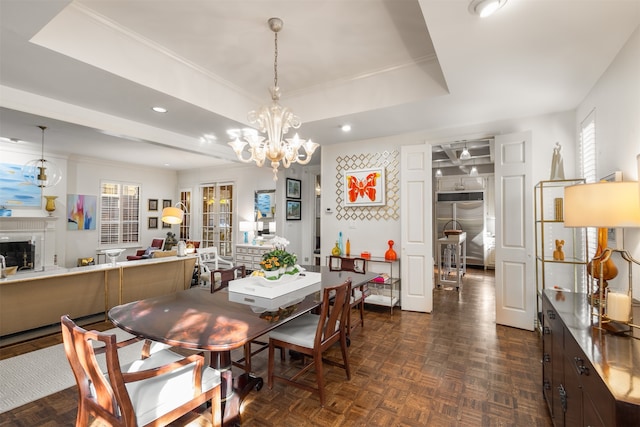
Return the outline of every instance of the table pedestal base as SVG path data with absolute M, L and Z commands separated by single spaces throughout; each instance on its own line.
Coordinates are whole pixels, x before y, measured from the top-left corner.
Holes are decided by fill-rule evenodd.
M 232 365 L 230 350 L 224 352 L 212 352 L 210 366 L 220 371 L 221 379 L 221 399 L 222 421 L 224 427 L 235 426 L 240 426 L 240 408 L 244 399 L 252 389 L 259 391 L 264 385 L 263 379 L 252 374 L 244 373 L 233 380 Z

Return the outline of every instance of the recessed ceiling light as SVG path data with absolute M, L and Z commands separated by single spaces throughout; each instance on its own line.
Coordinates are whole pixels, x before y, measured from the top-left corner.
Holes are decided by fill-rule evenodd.
M 351 125 L 347 124 L 343 124 L 345 125 L 342 125 L 341 129 L 343 132 L 347 132 L 351 131 Z
M 469 5 L 468 10 L 471 14 L 480 16 L 482 18 L 490 16 L 502 7 L 503 7 L 507 0 L 472 0 Z
M 16 144 L 24 142 L 16 138 L 0 137 L 0 141 Z
M 156 107 L 152 107 L 152 110 L 159 113 L 166 113 L 168 110 L 166 108 L 158 106 L 154 106 Z

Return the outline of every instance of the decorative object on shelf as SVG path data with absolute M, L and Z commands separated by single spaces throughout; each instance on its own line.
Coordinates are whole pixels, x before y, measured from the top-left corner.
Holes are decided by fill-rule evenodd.
M 555 198 L 554 201 L 554 219 L 557 221 L 563 221 L 563 199 L 561 198 Z
M 556 239 L 555 242 L 555 246 L 556 248 L 553 253 L 553 259 L 556 260 L 560 261 L 564 261 L 565 257 L 565 255 L 563 251 L 563 247 L 565 243 L 565 241 L 560 239 Z
M 640 265 L 625 249 L 614 249 L 606 247 L 607 228 L 640 228 L 640 191 L 638 187 L 638 182 L 602 182 L 597 183 L 577 185 L 565 188 L 565 221 L 568 226 L 585 226 L 598 227 L 598 253 L 591 262 L 590 273 L 594 281 L 598 282 L 596 299 L 603 304 L 598 304 L 598 327 L 602 329 L 608 329 L 618 333 L 622 330 L 616 325 L 608 324 L 610 320 L 607 316 L 604 303 L 607 298 L 606 290 L 607 282 L 617 275 L 617 268 L 613 263 L 611 255 L 618 252 L 625 262 L 626 260 L 629 279 L 627 292 L 630 302 L 632 298 L 632 263 Z M 616 299 L 612 306 L 616 317 L 620 315 L 620 299 Z M 632 323 L 633 319 L 626 323 L 633 327 L 640 328 Z
M 385 206 L 385 181 L 384 168 L 369 168 L 371 169 L 347 170 L 344 174 L 344 195 L 345 193 L 344 204 L 345 207 L 354 206 Z
M 336 243 L 334 247 L 332 249 L 331 254 L 335 256 L 339 256 L 341 255 L 341 251 L 339 246 L 339 242 L 337 240 Z
M 563 165 L 563 161 L 561 151 L 561 145 L 557 141 L 553 150 L 551 169 L 550 180 L 564 180 L 565 178 Z
M 181 224 L 186 211 L 188 213 L 187 207 L 181 202 L 176 203 L 176 205 L 172 207 L 171 204 L 171 200 L 163 200 L 163 207 L 161 219 L 163 223 L 170 224 Z M 180 208 L 181 205 L 184 209 L 184 210 Z
M 342 234 L 341 230 L 338 234 L 338 244 L 340 251 L 341 254 L 344 254 L 343 234 Z
M 55 201 L 56 200 L 58 196 L 44 195 L 46 196 L 42 196 L 46 199 L 45 209 L 48 213 L 48 216 L 53 216 L 53 212 L 56 210 L 56 206 Z
M 371 253 L 367 251 L 363 251 L 362 253 L 361 251 L 360 257 L 367 259 L 371 259 Z
M 269 280 L 279 280 L 284 274 L 293 275 L 298 274 L 300 270 L 296 263 L 298 259 L 296 255 L 286 251 L 286 247 L 289 243 L 289 241 L 282 237 L 276 236 L 270 241 L 274 249 L 264 254 L 260 263 L 262 276 Z
M 387 251 L 385 253 L 385 259 L 388 260 L 395 260 L 397 259 L 397 255 L 394 249 L 393 250 L 394 241 L 392 240 L 390 240 L 386 243 L 388 243 L 389 247 Z
M 286 198 L 297 199 L 301 199 L 301 180 L 286 178 Z
M 262 167 L 266 159 L 270 161 L 274 175 L 273 180 L 277 180 L 278 168 L 281 162 L 286 169 L 293 163 L 298 163 L 304 165 L 309 163 L 318 145 L 310 140 L 300 139 L 297 133 L 291 138 L 284 139 L 284 135 L 288 133 L 290 128 L 297 129 L 301 126 L 300 118 L 292 112 L 289 108 L 280 106 L 278 102 L 280 98 L 280 89 L 278 85 L 277 60 L 278 56 L 278 32 L 283 28 L 283 21 L 279 18 L 269 18 L 268 23 L 269 27 L 274 33 L 274 85 L 269 89 L 273 103 L 268 106 L 263 106 L 258 110 L 249 111 L 248 118 L 249 123 L 257 126 L 259 133 L 267 133 L 267 138 L 261 136 L 253 129 L 248 132 L 236 132 L 234 140 L 228 143 L 233 149 L 240 161 L 247 163 L 254 161 L 258 167 Z M 250 157 L 245 159 L 243 155 L 243 150 L 248 143 Z M 301 149 L 304 150 L 305 156 L 300 159 Z
M 345 254 L 346 256 L 350 256 L 351 251 L 350 240 L 347 238 L 345 250 Z
M 7 209 L 3 207 L 1 208 L 0 209 L 0 217 L 11 217 L 12 215 L 12 211 L 11 209 Z
M 34 185 L 41 188 L 50 187 L 57 185 L 63 177 L 60 169 L 53 162 L 49 161 L 44 158 L 44 134 L 47 127 L 45 126 L 38 126 L 42 131 L 41 154 L 40 159 L 35 159 L 28 162 L 22 167 L 22 171 L 23 179 L 30 184 Z

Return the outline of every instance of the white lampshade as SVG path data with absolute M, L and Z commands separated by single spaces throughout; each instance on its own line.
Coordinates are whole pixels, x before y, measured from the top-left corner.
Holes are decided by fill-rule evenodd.
M 165 207 L 162 212 L 162 222 L 170 224 L 178 224 L 182 223 L 184 211 L 177 207 Z
M 640 192 L 638 188 L 638 182 L 600 182 L 589 184 L 583 184 L 566 187 L 564 193 L 564 224 L 568 227 L 592 227 L 603 228 L 640 227 Z

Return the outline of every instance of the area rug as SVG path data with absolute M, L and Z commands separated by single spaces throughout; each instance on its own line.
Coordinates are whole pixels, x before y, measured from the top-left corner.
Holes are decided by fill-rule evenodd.
M 62 344 L 52 346 L 0 361 L 0 413 L 4 412 L 65 389 L 75 385 L 75 380 L 68 361 L 64 352 L 64 348 Z M 124 347 L 118 351 L 121 364 L 130 362 L 140 357 L 143 341 Z M 105 332 L 110 333 L 115 333 L 119 342 L 134 337 L 121 329 L 114 328 Z M 106 371 L 105 354 L 97 356 L 103 371 Z

